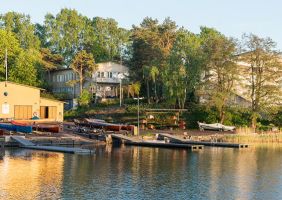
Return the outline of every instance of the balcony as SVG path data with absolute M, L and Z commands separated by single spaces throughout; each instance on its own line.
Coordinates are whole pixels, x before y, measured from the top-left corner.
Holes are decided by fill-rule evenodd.
M 119 83 L 120 82 L 119 79 L 115 78 L 100 78 L 96 77 L 95 79 L 94 77 L 94 81 L 98 83 Z

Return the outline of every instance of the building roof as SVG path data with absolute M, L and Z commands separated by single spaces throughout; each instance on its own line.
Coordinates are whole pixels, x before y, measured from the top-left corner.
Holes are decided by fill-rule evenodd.
M 49 72 L 51 72 L 51 73 L 55 72 L 66 71 L 73 71 L 73 69 L 71 68 L 58 68 L 60 69 L 55 69 Z
M 98 65 L 98 68 L 102 66 L 107 65 L 109 66 L 114 65 L 126 67 L 126 66 L 117 62 L 108 61 L 108 62 L 95 63 Z M 52 70 L 51 73 L 54 73 L 64 71 L 73 71 L 73 69 L 69 67 L 65 68 L 61 68 Z
M 18 85 L 31 88 L 35 89 L 42 90 L 42 91 L 45 90 L 45 89 L 33 86 L 22 84 L 14 82 L 8 81 L 1 81 L 0 83 L 7 83 L 11 84 Z
M 54 101 L 62 103 L 68 103 L 66 102 L 55 99 L 48 98 L 42 97 L 39 98 L 42 99 L 46 99 L 44 100 Z

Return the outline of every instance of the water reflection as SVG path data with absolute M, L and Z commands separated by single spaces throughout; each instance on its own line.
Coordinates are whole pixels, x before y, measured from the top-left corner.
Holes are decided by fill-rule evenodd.
M 22 150 L 18 149 L 18 150 L 5 151 L 4 159 L 0 161 L 0 199 L 37 199 L 41 198 L 48 199 L 54 199 L 60 197 L 63 172 L 64 155 L 62 154 L 48 153 Z
M 282 161 L 282 148 L 254 148 L 245 150 L 213 148 L 207 148 L 203 151 L 197 152 L 182 150 L 158 149 L 159 148 L 117 147 L 105 146 L 97 149 L 96 155 L 83 156 L 79 155 L 61 154 L 22 150 L 6 151 L 0 163 L 0 199 L 127 199 L 282 199 L 282 177 L 281 173 Z

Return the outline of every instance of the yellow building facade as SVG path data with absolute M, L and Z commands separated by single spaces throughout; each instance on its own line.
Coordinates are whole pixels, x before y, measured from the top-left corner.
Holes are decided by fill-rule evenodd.
M 40 120 L 63 122 L 63 118 L 64 102 L 56 100 L 40 97 L 40 93 L 42 89 L 35 87 L 20 84 L 7 81 L 8 82 L 4 81 L 0 83 L 0 119 L 5 119 L 5 120 L 9 119 L 20 120 L 29 120 L 37 116 Z

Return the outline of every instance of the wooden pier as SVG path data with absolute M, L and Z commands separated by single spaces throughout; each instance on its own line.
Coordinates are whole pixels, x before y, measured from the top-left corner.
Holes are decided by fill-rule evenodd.
M 229 143 L 223 142 L 213 142 L 195 141 L 189 140 L 180 138 L 180 137 L 165 133 L 158 133 L 158 138 L 165 139 L 165 138 L 169 138 L 170 142 L 174 143 L 185 144 L 196 145 L 200 145 L 216 147 L 237 148 L 247 148 L 250 146 L 247 144 Z
M 153 147 L 173 148 L 191 149 L 192 150 L 201 150 L 205 147 L 202 145 L 195 145 L 185 144 L 169 143 L 157 141 L 138 141 L 140 142 L 132 141 L 125 141 L 124 144 L 129 145 L 136 146 Z
M 11 139 L 17 142 L 21 148 L 33 149 L 37 150 L 41 150 L 57 152 L 69 153 L 78 154 L 91 154 L 95 152 L 93 150 L 78 148 L 63 147 L 55 146 L 47 146 L 37 145 L 28 140 L 23 137 L 19 136 L 11 136 Z
M 120 134 L 110 134 L 109 136 L 113 139 L 119 140 L 123 142 L 124 143 L 125 141 L 134 142 L 141 142 L 142 140 L 137 139 L 130 137 Z
M 118 134 L 111 134 L 111 138 L 114 139 L 118 140 L 125 144 L 126 145 L 138 146 L 153 147 L 173 148 L 181 148 L 195 150 L 201 150 L 205 147 L 202 145 L 198 145 L 182 144 L 172 143 L 164 141 L 145 141 L 138 139 L 134 139 L 130 137 L 124 135 Z

